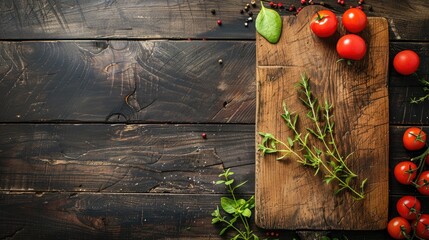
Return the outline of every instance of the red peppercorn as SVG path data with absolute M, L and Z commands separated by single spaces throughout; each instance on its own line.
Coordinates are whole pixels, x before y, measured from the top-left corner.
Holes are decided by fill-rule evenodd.
M 221 19 L 217 20 L 217 23 L 219 26 L 222 25 L 222 21 L 220 20 Z
M 357 8 L 361 10 L 363 10 L 363 6 L 360 5 L 355 8 Z
M 302 5 L 306 4 L 306 0 L 301 0 L 301 4 L 304 4 Z
M 294 5 L 290 5 L 289 9 L 287 9 L 291 12 L 296 10 L 294 9 L 296 9 Z
M 298 14 L 303 8 L 304 7 L 300 7 L 296 10 L 296 14 Z
M 275 4 L 272 0 L 271 2 L 269 2 L 270 7 L 272 7 L 273 8 Z
M 358 3 L 360 5 L 362 5 L 364 2 L 364 0 L 359 0 Z
M 206 139 L 207 138 L 207 134 L 206 133 L 202 133 L 201 135 L 203 139 Z
M 277 5 L 278 8 L 283 8 L 283 6 L 284 8 L 283 3 L 279 2 Z

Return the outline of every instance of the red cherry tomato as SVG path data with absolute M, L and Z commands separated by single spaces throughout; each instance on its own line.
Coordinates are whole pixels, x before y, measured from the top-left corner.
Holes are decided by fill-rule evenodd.
M 419 219 L 417 223 L 413 224 L 414 227 L 415 225 L 415 231 L 416 235 L 422 239 L 429 239 L 429 214 L 421 214 Z
M 423 171 L 419 177 L 417 181 L 418 187 L 417 189 L 422 195 L 429 196 L 429 171 Z
M 422 149 L 426 144 L 426 138 L 427 138 L 426 134 L 422 129 L 415 127 L 411 127 L 405 130 L 403 137 L 403 144 L 406 149 L 412 151 L 414 151 Z
M 329 10 L 320 10 L 313 16 L 310 25 L 311 30 L 319 37 L 328 37 L 332 35 L 336 32 L 338 23 L 336 15 L 331 11 Z
M 408 220 L 414 220 L 417 218 L 417 214 L 420 213 L 421 209 L 421 204 L 419 200 L 414 196 L 403 196 L 397 201 L 396 208 L 399 215 L 404 218 Z
M 351 8 L 344 12 L 344 13 L 342 17 L 342 22 L 347 31 L 348 31 L 352 33 L 358 33 L 364 30 L 368 22 L 366 14 L 361 10 L 357 8 Z
M 340 38 L 337 43 L 336 48 L 337 51 L 340 57 L 344 59 L 353 60 L 360 60 L 365 56 L 366 52 L 366 44 L 364 40 L 359 36 L 354 34 L 347 34 Z
M 414 181 L 417 176 L 417 166 L 414 162 L 408 161 L 402 161 L 397 164 L 394 169 L 394 175 L 396 180 L 400 183 L 405 185 L 409 185 Z
M 409 223 L 405 218 L 401 217 L 395 217 L 389 221 L 387 228 L 387 230 L 390 236 L 395 239 L 405 239 L 409 234 L 411 230 L 411 227 Z
M 393 62 L 394 69 L 399 73 L 403 75 L 410 75 L 416 72 L 418 68 L 420 63 L 420 59 L 418 55 L 414 51 L 410 50 L 403 50 L 395 55 Z

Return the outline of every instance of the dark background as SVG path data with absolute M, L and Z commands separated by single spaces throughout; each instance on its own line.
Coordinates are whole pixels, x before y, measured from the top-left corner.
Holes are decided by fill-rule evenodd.
M 248 16 L 239 12 L 249 2 L 242 0 L 209 1 L 197 0 L 94 1 L 72 0 L 2 0 L 0 4 L 0 239 L 217 239 L 220 228 L 211 224 L 211 213 L 227 193 L 223 186 L 213 184 L 223 169 L 232 168 L 238 181 L 249 180 L 239 193 L 246 198 L 254 194 L 255 131 L 255 31 L 253 22 L 246 28 L 243 23 Z M 421 61 L 418 76 L 428 79 L 429 48 L 429 0 L 366 0 L 363 7 L 368 16 L 386 17 L 389 23 L 390 35 L 389 95 L 390 113 L 390 170 L 398 162 L 419 154 L 405 151 L 402 145 L 402 134 L 409 125 L 418 126 L 429 132 L 429 103 L 410 105 L 409 98 L 426 94 L 415 77 L 400 76 L 393 69 L 391 62 L 396 53 L 404 49 L 412 49 L 419 54 Z M 349 239 L 389 239 L 385 230 L 375 231 L 330 231 L 333 236 L 345 236 Z M 303 239 L 315 239 L 318 232 L 266 230 L 253 226 L 257 234 L 262 236 L 279 234 L 280 239 L 291 239 L 299 235 Z M 413 187 L 399 186 L 390 176 L 390 217 L 396 216 L 393 206 L 399 197 L 406 194 L 419 195 Z M 339 15 L 358 1 L 347 1 L 344 7 L 330 0 L 324 3 Z M 429 213 L 429 197 L 420 197 L 424 210 Z M 300 0 L 283 1 L 284 6 L 300 6 Z M 293 14 L 282 8 L 281 15 Z M 259 9 L 250 8 L 255 17 Z M 202 132 L 207 134 L 207 140 L 201 137 Z M 217 25 L 218 18 L 222 20 L 222 26 Z M 373 136 L 376 145 L 378 136 Z

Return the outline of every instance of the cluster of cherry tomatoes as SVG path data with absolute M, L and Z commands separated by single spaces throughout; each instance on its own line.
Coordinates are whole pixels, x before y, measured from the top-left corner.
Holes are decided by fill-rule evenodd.
M 368 22 L 366 14 L 360 8 L 351 8 L 346 10 L 342 16 L 342 24 L 348 33 L 340 38 L 337 43 L 336 48 L 337 52 L 341 59 L 349 60 L 361 60 L 365 56 L 367 48 L 364 39 L 357 34 L 364 30 Z M 312 18 L 310 25 L 312 31 L 317 37 L 326 38 L 332 36 L 337 31 L 338 21 L 336 16 L 331 10 L 319 10 Z
M 423 195 L 429 196 L 429 170 L 423 172 L 425 163 L 429 165 L 428 149 L 423 154 L 410 160 L 404 161 L 397 163 L 394 169 L 394 176 L 397 181 L 401 184 L 406 185 L 412 185 L 416 187 L 419 192 Z M 410 127 L 404 132 L 403 139 L 403 144 L 405 148 L 410 151 L 418 151 L 424 149 L 426 146 L 427 135 L 423 130 L 417 127 Z
M 425 151 L 418 156 L 410 160 L 397 163 L 394 169 L 394 177 L 400 184 L 407 185 L 411 185 L 417 188 L 418 192 L 423 195 L 429 196 L 429 170 L 424 171 L 425 165 L 429 166 L 429 149 L 427 146 L 427 134 L 421 128 L 415 127 L 410 127 L 404 132 L 402 141 L 405 149 L 409 151 Z M 418 239 L 429 239 L 429 214 L 425 214 L 421 212 L 421 202 L 414 196 L 404 196 L 397 201 L 396 208 L 399 216 L 394 218 L 389 221 L 387 228 L 389 235 L 395 239 L 414 239 L 415 236 Z M 420 64 L 420 58 L 413 50 L 403 50 L 395 55 L 393 62 L 394 69 L 401 75 L 408 75 L 415 74 Z
M 429 214 L 425 214 L 421 213 L 421 202 L 414 196 L 404 196 L 397 201 L 396 205 L 396 209 L 399 215 L 399 216 L 391 219 L 388 224 L 387 229 L 390 236 L 395 239 L 414 239 L 415 236 L 419 239 L 429 239 Z

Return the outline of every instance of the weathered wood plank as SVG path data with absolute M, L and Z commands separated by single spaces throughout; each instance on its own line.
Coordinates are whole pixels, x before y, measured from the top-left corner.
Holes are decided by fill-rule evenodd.
M 136 121 L 155 122 L 207 122 L 250 123 L 254 122 L 255 91 L 254 78 L 255 70 L 254 66 L 255 50 L 253 42 L 162 41 L 61 41 L 59 42 L 0 42 L 0 122 L 59 121 L 91 121 L 100 122 L 109 121 L 132 122 Z
M 35 191 L 40 192 L 59 191 L 92 192 L 148 192 L 157 193 L 161 192 L 184 193 L 224 193 L 225 189 L 221 186 L 212 184 L 224 168 L 232 168 L 238 181 L 249 181 L 240 191 L 247 193 L 254 193 L 255 173 L 255 154 L 254 125 L 169 125 L 121 125 L 87 124 L 83 125 L 17 124 L 1 124 L 0 129 L 0 190 L 15 191 Z M 390 131 L 389 186 L 390 194 L 417 194 L 416 190 L 409 186 L 401 186 L 393 180 L 392 169 L 397 162 L 408 159 L 419 154 L 406 151 L 402 145 L 402 134 L 408 126 L 391 126 Z M 207 140 L 200 137 L 203 132 L 207 134 Z M 429 128 L 425 125 L 423 129 L 429 132 Z
M 117 192 L 133 192 L 206 193 L 227 192 L 224 186 L 214 184 L 223 169 L 230 168 L 236 172 L 237 181 L 249 181 L 243 188 L 242 192 L 254 192 L 254 126 L 249 125 L 103 125 L 86 124 L 82 125 L 18 124 L 2 124 L 0 128 L 0 190 L 21 191 L 68 191 Z M 206 140 L 201 137 L 202 133 L 208 134 Z
M 57 41 L 55 42 L 0 42 L 0 118 L 0 122 L 40 122 L 75 121 L 100 122 L 108 121 L 121 122 L 188 122 L 255 123 L 255 46 L 254 42 L 195 41 Z M 418 105 L 411 105 L 407 102 L 411 96 L 420 96 L 424 93 L 420 85 L 413 79 L 395 74 L 391 66 L 389 87 L 390 97 L 390 124 L 429 124 L 428 108 L 429 101 Z M 390 53 L 407 48 L 415 50 L 421 55 L 422 62 L 420 72 L 423 77 L 429 76 L 428 44 L 392 43 Z M 218 59 L 223 59 L 223 64 L 219 66 Z
M 38 194 L 25 192 L 16 194 L 0 192 L 0 238 L 24 239 L 112 239 L 225 239 L 218 236 L 221 227 L 211 225 L 211 213 L 220 203 L 220 195 L 144 194 L 116 194 L 82 193 L 75 194 L 65 193 L 54 193 Z M 339 237 L 344 236 L 351 240 L 359 240 L 363 239 L 374 240 L 390 239 L 384 229 L 379 231 L 330 231 L 330 235 Z M 273 232 L 279 234 L 278 239 L 292 240 L 296 235 L 293 231 L 271 230 L 258 229 L 253 223 L 252 228 L 262 239 Z M 421 198 L 422 202 L 429 202 L 429 198 Z M 390 201 L 395 202 L 399 197 L 392 197 Z M 428 210 L 426 205 L 423 210 Z
M 427 95 L 429 91 L 424 91 L 422 86 L 414 87 L 399 86 L 397 87 L 389 87 L 389 112 L 390 124 L 404 124 L 425 125 L 429 124 L 429 100 L 418 104 L 412 104 L 410 99 L 421 97 Z
M 255 39 L 254 23 L 248 27 L 244 27 L 244 22 L 248 15 L 238 13 L 250 1 L 236 0 L 227 0 L 222 2 L 212 1 L 190 0 L 186 1 L 154 0 L 139 1 L 135 0 L 117 1 L 108 1 L 54 0 L 29 1 L 21 0 L 5 0 L 0 2 L 0 39 L 69 39 L 84 38 L 88 39 L 101 38 L 142 38 L 146 39 L 161 38 L 180 38 L 251 39 Z M 428 36 L 424 31 L 429 14 L 429 3 L 425 1 L 415 0 L 392 1 L 388 0 L 365 0 L 364 9 L 369 16 L 379 16 L 388 18 L 390 26 L 390 39 L 395 40 L 429 40 Z M 326 5 L 338 14 L 342 14 L 351 5 L 356 5 L 355 1 L 342 6 L 338 5 L 336 0 L 325 0 Z M 299 1 L 282 1 L 286 7 L 292 4 L 300 6 Z M 280 13 L 286 15 L 293 14 L 284 9 Z M 221 27 L 216 24 L 217 19 L 221 19 L 223 23 Z M 260 8 L 251 9 L 256 14 Z M 216 15 L 211 14 L 211 9 L 215 9 Z

